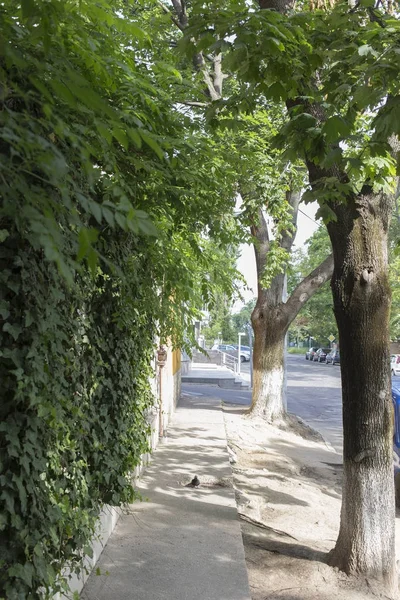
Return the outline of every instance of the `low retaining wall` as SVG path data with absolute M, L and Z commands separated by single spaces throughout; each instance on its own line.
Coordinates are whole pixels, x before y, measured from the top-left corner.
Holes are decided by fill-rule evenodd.
M 78 575 L 73 573 L 69 575 L 67 569 L 64 574 L 71 579 L 69 580 L 71 591 L 70 598 L 72 599 L 74 593 L 80 593 L 90 574 L 99 559 L 102 552 L 109 538 L 115 527 L 122 512 L 120 508 L 105 505 L 99 517 L 98 524 L 98 532 L 91 544 L 93 555 L 92 557 L 86 556 L 82 564 L 82 572 Z M 61 594 L 56 594 L 53 600 L 62 600 Z

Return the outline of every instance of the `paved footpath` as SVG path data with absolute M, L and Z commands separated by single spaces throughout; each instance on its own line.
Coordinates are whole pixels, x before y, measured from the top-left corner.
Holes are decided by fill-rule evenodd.
M 98 565 L 103 574 L 99 575 L 92 573 L 81 595 L 83 600 L 250 600 L 242 539 L 233 488 L 215 484 L 231 477 L 223 418 L 218 400 L 183 398 L 166 437 L 155 452 L 151 464 L 140 479 L 139 488 L 145 501 L 131 505 L 129 513 L 123 515 L 102 554 Z M 184 487 L 196 474 L 203 484 L 197 488 Z

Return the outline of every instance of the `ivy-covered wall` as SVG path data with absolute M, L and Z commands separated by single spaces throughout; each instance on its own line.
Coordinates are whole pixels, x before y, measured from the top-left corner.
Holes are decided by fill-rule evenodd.
M 148 425 L 145 414 L 153 402 L 149 381 L 155 331 L 149 299 L 152 284 L 145 256 L 127 235 L 123 248 L 110 253 L 109 258 L 120 268 L 105 272 L 99 269 L 96 279 L 77 273 L 73 286 L 67 287 L 54 266 L 43 259 L 43 254 L 11 228 L 1 247 L 0 265 L 2 330 L 1 334 L 0 378 L 2 382 L 1 423 L 1 564 L 0 597 L 10 600 L 24 598 L 41 598 L 63 586 L 58 574 L 66 563 L 78 564 L 83 552 L 90 552 L 89 544 L 102 503 L 118 505 L 134 498 L 130 475 L 147 448 Z

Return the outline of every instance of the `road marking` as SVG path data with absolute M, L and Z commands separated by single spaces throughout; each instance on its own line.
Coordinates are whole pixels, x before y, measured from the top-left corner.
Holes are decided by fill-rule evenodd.
M 185 396 L 185 395 L 188 396 L 192 396 L 196 397 L 199 396 L 203 396 L 204 394 L 197 392 L 199 393 L 189 392 L 184 391 L 183 393 L 182 391 L 182 395 Z

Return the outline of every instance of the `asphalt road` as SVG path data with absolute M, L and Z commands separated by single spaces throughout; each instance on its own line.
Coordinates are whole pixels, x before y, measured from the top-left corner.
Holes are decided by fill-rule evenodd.
M 324 437 L 338 452 L 342 453 L 342 437 L 341 390 L 340 367 L 336 365 L 306 361 L 304 355 L 293 355 L 287 354 L 287 396 L 288 412 L 298 415 L 309 425 L 321 433 Z M 247 406 L 251 405 L 251 392 L 223 389 L 211 385 L 183 384 L 182 389 L 183 394 L 218 397 L 226 403 Z M 249 373 L 249 363 L 242 363 L 241 367 L 244 373 Z M 393 381 L 400 385 L 400 377 L 393 377 Z
M 326 440 L 330 442 L 338 452 L 342 453 L 342 407 L 341 388 L 340 367 L 336 365 L 306 361 L 304 355 L 287 355 L 287 395 L 288 411 L 299 416 L 309 425 L 321 433 Z
M 330 442 L 337 451 L 341 452 L 342 440 L 341 393 L 340 366 L 306 361 L 304 355 L 287 355 L 287 395 L 288 411 L 299 416 L 309 425 L 320 432 L 326 440 Z M 216 386 L 204 384 L 183 384 L 182 389 L 183 394 L 189 394 L 218 397 L 226 403 L 249 406 L 251 402 L 251 391 L 239 391 L 222 389 Z M 243 372 L 249 371 L 249 363 L 242 363 Z

